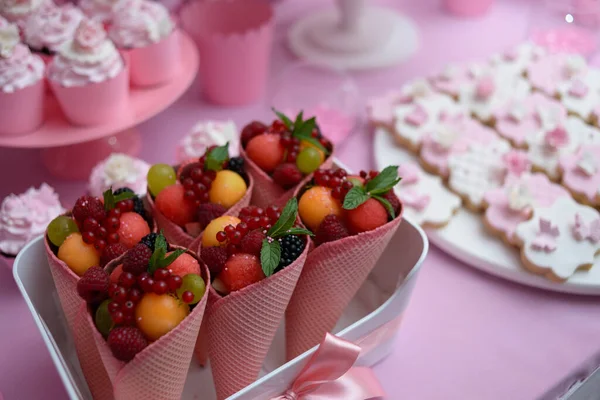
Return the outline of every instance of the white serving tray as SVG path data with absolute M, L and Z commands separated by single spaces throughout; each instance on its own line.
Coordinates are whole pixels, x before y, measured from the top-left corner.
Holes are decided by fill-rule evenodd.
M 407 307 L 417 274 L 428 250 L 428 242 L 423 230 L 407 221 L 403 221 L 369 277 L 343 314 L 334 331 L 340 337 L 356 342 L 383 326 L 398 319 Z M 43 237 L 39 237 L 24 248 L 16 258 L 13 269 L 14 278 L 30 310 L 65 387 L 70 399 L 92 399 L 80 368 L 49 269 L 44 250 Z M 231 397 L 236 400 L 265 399 L 278 395 L 285 391 L 302 368 L 313 349 L 284 365 L 284 333 L 282 325 L 277 334 L 265 361 L 260 379 Z M 215 395 L 210 368 L 202 368 L 192 361 L 183 395 L 184 399 L 214 400 Z M 391 335 L 375 335 L 375 345 L 361 353 L 357 365 L 372 366 L 390 353 L 396 328 L 392 328 Z
M 596 258 L 593 268 L 587 272 L 577 272 L 564 283 L 553 282 L 541 276 L 530 273 L 522 267 L 518 250 L 489 233 L 485 228 L 480 215 L 463 208 L 459 209 L 449 223 L 444 228 L 427 230 L 427 234 L 432 243 L 455 258 L 475 268 L 502 278 L 530 286 L 552 291 L 576 294 L 591 295 L 600 295 L 600 258 Z M 383 129 L 375 130 L 374 151 L 376 168 L 380 170 L 386 166 L 407 162 L 418 162 L 417 157 L 409 151 L 397 145 L 389 133 Z

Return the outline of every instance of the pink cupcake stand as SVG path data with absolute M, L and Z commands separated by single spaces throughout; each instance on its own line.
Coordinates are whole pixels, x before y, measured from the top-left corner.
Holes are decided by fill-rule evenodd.
M 46 116 L 44 124 L 37 130 L 24 136 L 0 136 L 0 147 L 34 149 L 40 149 L 42 161 L 49 172 L 58 177 L 66 179 L 86 179 L 94 166 L 113 152 L 135 155 L 139 152 L 141 144 L 140 133 L 134 128 L 139 124 L 165 110 L 185 92 L 194 80 L 198 69 L 199 57 L 196 46 L 190 37 L 179 30 L 181 45 L 181 69 L 174 80 L 163 85 L 149 88 L 141 88 L 131 87 L 130 92 L 130 109 L 119 118 L 100 125 L 83 127 L 70 124 L 65 118 L 53 96 L 49 95 L 46 102 Z

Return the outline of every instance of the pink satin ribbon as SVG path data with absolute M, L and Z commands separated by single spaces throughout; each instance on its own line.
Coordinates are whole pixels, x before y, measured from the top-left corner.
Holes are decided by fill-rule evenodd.
M 378 380 L 371 369 L 366 367 L 353 367 L 361 351 L 361 347 L 348 341 L 327 333 L 324 339 L 287 392 L 270 400 L 362 400 L 383 398 L 385 394 Z

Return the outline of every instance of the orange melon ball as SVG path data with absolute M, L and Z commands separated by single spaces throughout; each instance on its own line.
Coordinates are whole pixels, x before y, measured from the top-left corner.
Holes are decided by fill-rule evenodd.
M 242 177 L 234 171 L 226 170 L 218 171 L 215 179 L 212 183 L 209 193 L 209 199 L 211 203 L 218 204 L 226 208 L 229 208 L 236 204 L 245 195 L 247 188 L 246 183 Z
M 300 199 L 298 206 L 298 211 L 303 223 L 314 232 L 316 231 L 323 220 L 326 216 L 332 214 L 342 218 L 343 210 L 341 204 L 331 196 L 331 188 L 316 186 L 307 190 Z
M 219 231 L 224 231 L 225 227 L 228 225 L 238 226 L 236 225 L 242 221 L 239 218 L 231 216 L 222 216 L 212 220 L 209 224 L 208 224 L 203 233 L 202 240 L 202 247 L 212 247 L 219 246 L 222 244 L 217 240 L 216 236 Z
M 67 265 L 73 272 L 79 276 L 81 276 L 91 267 L 100 265 L 100 257 L 97 251 L 92 244 L 88 244 L 84 242 L 80 233 L 76 232 L 69 235 L 58 249 L 58 258 L 67 264 Z
M 154 341 L 158 339 L 172 330 L 189 314 L 189 306 L 185 303 L 180 301 L 173 296 L 168 294 L 160 295 L 153 293 L 146 293 L 139 302 L 136 308 L 135 314 L 137 326 L 149 340 Z

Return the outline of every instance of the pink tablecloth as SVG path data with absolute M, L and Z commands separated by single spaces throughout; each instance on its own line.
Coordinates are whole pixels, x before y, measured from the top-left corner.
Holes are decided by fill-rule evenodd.
M 432 248 L 426 261 L 392 355 L 375 369 L 391 399 L 532 399 L 542 394 L 591 355 L 600 350 L 600 303 L 599 299 L 549 293 L 500 280 L 479 272 Z M 489 16 L 477 21 L 464 21 L 442 14 L 436 0 L 404 1 L 400 7 L 417 21 L 422 33 L 422 47 L 418 54 L 407 63 L 392 69 L 353 74 L 364 95 L 376 95 L 407 80 L 441 68 L 448 62 L 484 56 L 525 38 L 531 3 L 518 0 L 498 0 Z M 58 399 L 66 396 L 46 350 L 8 270 L 0 267 L 0 390 L 6 399 Z M 242 124 L 253 118 L 268 116 L 266 104 L 234 109 L 222 109 L 200 102 L 197 87 L 193 88 L 170 109 L 139 127 L 144 137 L 142 157 L 150 162 L 174 160 L 174 143 L 197 120 L 203 118 L 231 118 Z M 66 204 L 71 204 L 85 186 L 80 182 L 61 182 L 50 178 L 44 171 L 35 152 L 0 149 L 0 198 L 12 191 L 21 192 L 31 185 L 47 181 L 57 188 Z M 279 72 L 294 59 L 284 46 L 285 30 L 293 18 L 321 2 L 305 0 L 282 2 L 279 9 L 278 39 L 274 52 L 273 73 Z M 358 131 L 340 153 L 341 159 L 354 169 L 369 168 L 372 164 L 371 136 L 364 129 Z

